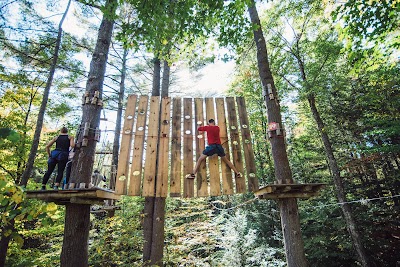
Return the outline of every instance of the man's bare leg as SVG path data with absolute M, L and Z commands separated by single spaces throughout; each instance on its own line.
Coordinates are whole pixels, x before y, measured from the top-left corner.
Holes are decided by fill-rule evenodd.
M 239 171 L 236 168 L 229 160 L 226 156 L 222 156 L 224 157 L 221 157 L 221 160 L 227 164 L 235 173 L 236 176 L 240 175 Z
M 196 177 L 195 176 L 199 169 L 201 164 L 207 157 L 207 155 L 202 154 L 197 161 L 195 167 L 193 171 L 193 173 L 186 175 L 186 178 L 192 179 Z
M 194 169 L 193 172 L 195 174 L 197 173 L 199 169 L 201 164 L 207 157 L 207 155 L 202 154 L 197 161 Z

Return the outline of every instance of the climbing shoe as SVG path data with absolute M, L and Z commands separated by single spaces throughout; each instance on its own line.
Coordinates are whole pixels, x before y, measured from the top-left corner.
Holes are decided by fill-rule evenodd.
M 187 179 L 194 179 L 195 178 L 195 174 L 191 173 L 192 174 L 188 174 L 184 177 Z

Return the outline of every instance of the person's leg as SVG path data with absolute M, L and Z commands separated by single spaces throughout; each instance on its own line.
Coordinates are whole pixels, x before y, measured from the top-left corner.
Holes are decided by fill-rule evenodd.
M 195 167 L 193 171 L 193 174 L 196 174 L 198 171 L 200 167 L 202 162 L 207 158 L 207 155 L 203 154 L 202 154 L 197 161 Z
M 45 187 L 51 175 L 54 170 L 57 163 L 55 160 L 51 159 L 49 159 L 48 162 L 48 168 L 44 176 L 43 177 L 42 185 L 42 189 L 45 189 Z
M 202 154 L 197 161 L 192 173 L 186 175 L 185 178 L 192 179 L 194 179 L 196 174 L 198 171 L 202 162 L 207 158 L 207 155 L 203 154 Z
M 69 183 L 70 174 L 71 174 L 72 161 L 68 161 L 66 167 L 66 180 L 65 178 L 66 183 L 64 184 L 68 185 Z
M 222 156 L 221 159 L 224 162 L 235 172 L 236 176 L 239 176 L 240 178 L 241 175 L 234 165 L 232 164 L 226 156 Z
M 59 161 L 58 164 L 58 168 L 56 180 L 55 185 L 55 187 L 58 187 L 59 186 L 61 181 L 63 177 L 63 175 L 67 162 L 67 160 L 63 160 L 65 161 Z

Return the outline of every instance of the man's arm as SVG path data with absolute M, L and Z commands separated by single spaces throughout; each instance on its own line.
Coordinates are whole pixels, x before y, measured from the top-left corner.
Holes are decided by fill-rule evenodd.
M 201 126 L 196 129 L 199 131 L 206 131 L 207 127 L 208 126 Z

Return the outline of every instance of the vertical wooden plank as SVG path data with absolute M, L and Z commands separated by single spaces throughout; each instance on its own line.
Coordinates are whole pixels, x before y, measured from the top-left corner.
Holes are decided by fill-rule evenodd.
M 228 118 L 229 124 L 230 140 L 232 151 L 233 163 L 240 173 L 244 173 L 244 165 L 242 156 L 240 140 L 236 112 L 235 102 L 233 97 L 227 97 L 226 99 Z M 236 189 L 236 193 L 241 193 L 246 192 L 246 185 L 245 180 L 243 174 L 243 178 L 235 179 Z
M 170 120 L 171 116 L 170 112 L 171 104 L 171 97 L 163 97 L 161 100 L 160 125 L 159 143 L 158 150 L 157 172 L 156 191 L 156 197 L 167 197 L 168 191 L 168 187 L 169 155 L 169 148 L 170 126 Z
M 149 96 L 140 96 L 139 100 L 137 116 L 136 127 L 133 152 L 129 184 L 128 195 L 135 196 L 140 196 L 142 182 L 143 166 L 143 155 L 144 147 L 145 133 L 147 114 Z
M 173 107 L 172 120 L 171 127 L 172 125 L 171 148 L 171 164 L 170 187 L 170 197 L 181 197 L 181 183 L 182 173 L 181 169 L 182 165 L 181 158 L 182 155 L 181 150 L 181 144 L 182 140 L 181 135 L 181 125 L 182 127 L 181 121 L 182 103 L 181 98 L 173 98 Z
M 221 194 L 221 190 L 220 177 L 218 162 L 218 158 L 217 154 L 207 158 L 208 160 L 208 166 L 210 174 L 210 195 L 213 196 L 217 196 Z M 206 120 L 212 119 L 216 120 L 215 114 L 214 103 L 213 98 L 207 98 L 205 99 L 206 105 Z
M 195 101 L 195 120 L 196 126 L 195 124 L 196 131 L 195 129 L 196 147 L 196 161 L 201 155 L 205 148 L 205 133 L 197 131 L 197 128 L 204 125 L 204 117 L 203 104 L 204 102 L 202 98 L 195 98 L 194 103 Z M 197 174 L 197 197 L 203 197 L 208 196 L 208 188 L 206 168 L 206 163 L 207 162 L 203 161 Z
M 143 189 L 142 196 L 155 196 L 155 184 L 156 168 L 157 152 L 158 132 L 159 120 L 160 102 L 160 98 L 157 96 L 152 96 L 150 99 L 150 107 L 148 127 L 147 142 L 145 164 L 144 170 Z
M 183 164 L 184 176 L 193 172 L 193 132 L 192 103 L 192 98 L 184 98 L 183 104 L 184 106 L 184 110 L 183 115 L 184 119 L 183 124 Z M 190 198 L 194 196 L 194 179 L 184 179 L 184 198 Z
M 118 194 L 126 194 L 127 180 L 129 173 L 129 164 L 131 149 L 132 138 L 132 134 L 134 122 L 135 112 L 137 97 L 136 95 L 129 95 L 126 109 L 125 114 L 124 124 L 122 134 L 121 146 L 120 151 L 117 172 L 116 183 L 116 187 L 115 192 Z
M 250 130 L 245 101 L 243 97 L 237 97 L 236 99 L 238 106 L 239 119 L 240 119 L 242 137 L 244 154 L 245 156 L 247 176 L 248 176 L 248 190 L 253 192 L 259 189 L 258 180 L 256 177 L 256 169 L 255 165 L 254 152 L 252 146 Z
M 220 135 L 221 143 L 224 149 L 226 157 L 229 161 L 230 155 L 228 139 L 227 133 L 227 129 L 225 111 L 224 102 L 224 98 L 215 98 L 217 114 L 218 125 L 220 128 Z M 222 183 L 222 195 L 228 195 L 233 194 L 233 187 L 232 172 L 230 168 L 226 163 L 221 160 Z

